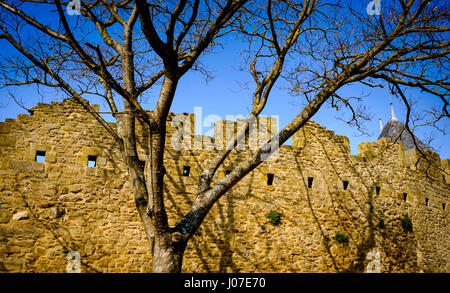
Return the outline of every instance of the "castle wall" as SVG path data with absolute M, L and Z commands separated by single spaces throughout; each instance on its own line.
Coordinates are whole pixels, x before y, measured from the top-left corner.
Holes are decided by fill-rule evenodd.
M 189 242 L 183 262 L 183 272 L 363 272 L 369 263 L 368 254 L 374 250 L 379 254 L 381 272 L 450 272 L 449 199 L 448 177 L 437 168 L 424 173 L 425 164 L 417 163 L 417 154 L 403 151 L 402 143 L 393 144 L 388 138 L 359 145 L 357 156 L 350 155 L 348 138 L 337 135 L 314 122 L 310 122 L 293 137 L 293 146 L 281 146 L 276 159 L 265 162 L 249 174 L 218 201 L 198 231 Z M 143 228 L 136 211 L 125 165 L 114 141 L 92 117 L 70 99 L 62 103 L 38 104 L 32 116 L 22 115 L 0 124 L 0 272 L 66 272 L 68 251 L 76 251 L 81 255 L 81 272 L 150 272 L 151 257 Z M 169 117 L 165 165 L 167 172 L 165 180 L 166 202 L 170 225 L 175 225 L 188 210 L 195 196 L 199 173 L 215 152 L 211 144 L 224 145 L 227 128 L 238 128 L 235 123 L 218 122 L 215 128 L 215 139 L 209 140 L 207 149 L 194 147 L 202 136 L 182 137 L 181 142 L 192 147 L 177 149 L 171 144 L 172 140 L 181 141 L 174 127 L 180 116 Z M 240 162 L 254 151 L 246 145 L 245 150 L 233 151 L 218 173 L 214 182 L 221 179 Z M 148 153 L 144 143 L 148 137 L 143 129 L 138 128 L 141 143 L 137 148 L 144 162 Z M 276 226 L 270 224 L 266 216 L 271 210 L 282 212 L 281 223 Z M 400 221 L 406 214 L 412 221 L 412 231 L 406 231 Z M 193 130 L 195 116 L 187 114 L 183 126 Z M 340 243 L 333 238 L 338 233 L 349 235 L 348 243 Z M 35 162 L 36 152 L 45 151 L 45 163 Z M 269 119 L 264 124 L 272 134 L 274 121 Z M 184 166 L 190 167 L 190 176 L 183 176 Z M 273 185 L 267 185 L 268 174 L 273 174 Z M 448 160 L 443 160 L 441 166 L 449 172 Z M 96 167 L 88 167 L 89 161 L 96 157 Z M 440 163 L 437 154 L 430 154 L 434 161 Z M 247 144 L 253 139 L 251 134 L 246 139 Z M 344 191 L 344 181 L 348 182 Z

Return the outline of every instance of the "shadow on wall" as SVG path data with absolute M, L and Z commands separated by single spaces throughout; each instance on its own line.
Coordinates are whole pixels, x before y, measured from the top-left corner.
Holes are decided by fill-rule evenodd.
M 14 185 L 2 199 L 2 209 L 21 212 L 23 216 L 20 220 L 11 217 L 0 225 L 0 271 L 9 272 L 53 272 L 64 273 L 70 260 L 66 255 L 72 251 L 77 251 L 81 257 L 81 272 L 95 273 L 127 270 L 131 272 L 142 272 L 142 268 L 150 268 L 148 242 L 139 238 L 140 223 L 134 207 L 127 208 L 127 203 L 133 203 L 131 193 L 129 198 L 123 198 L 124 185 L 127 181 L 126 175 L 119 173 L 123 168 L 115 163 L 121 161 L 114 153 L 114 146 L 108 149 L 103 147 L 108 166 L 108 168 L 99 168 L 80 167 L 80 173 L 75 176 L 60 175 L 68 170 L 56 165 L 45 165 L 45 171 L 40 174 L 16 174 L 13 178 Z M 139 263 L 127 255 L 126 249 L 144 260 Z M 127 235 L 123 228 L 130 228 L 132 235 Z M 54 182 L 46 178 L 58 174 Z
M 310 239 L 303 238 L 306 254 L 299 256 L 307 259 L 309 255 L 320 255 L 329 266 L 320 271 L 333 272 L 364 272 L 371 261 L 368 257 L 369 252 L 376 251 L 381 257 L 381 272 L 418 272 L 417 254 L 418 248 L 414 229 L 407 231 L 402 227 L 401 219 L 410 212 L 407 203 L 399 201 L 393 193 L 396 188 L 390 181 L 371 171 L 373 166 L 359 158 L 352 157 L 343 145 L 338 145 L 340 154 L 336 159 L 336 151 L 331 155 L 319 137 L 315 137 L 323 148 L 317 152 L 324 154 L 326 168 L 305 167 L 299 150 L 300 156 L 296 157 L 296 169 L 303 182 L 305 197 L 307 210 L 297 210 L 297 216 L 284 216 L 283 221 L 291 226 L 301 225 L 298 219 L 309 213 L 316 228 L 305 227 L 319 232 L 321 236 L 321 247 L 307 246 Z M 234 188 L 221 198 L 188 245 L 184 260 L 184 269 L 196 272 L 215 272 L 280 271 L 299 272 L 318 271 L 318 268 L 305 269 L 289 259 L 296 257 L 296 253 L 290 253 L 289 243 L 281 244 L 287 247 L 277 247 L 277 239 L 272 235 L 258 231 L 250 231 L 243 226 L 242 218 L 247 217 L 250 222 L 254 217 L 265 218 L 264 210 L 256 212 L 247 209 L 247 215 L 242 215 L 242 206 L 246 206 L 250 200 L 255 200 L 266 206 L 272 206 L 280 195 L 270 191 L 261 195 L 261 188 L 246 183 L 257 181 L 261 172 L 259 167 L 245 177 L 245 190 Z M 172 189 L 165 188 L 168 206 L 174 213 L 169 216 L 174 226 L 186 212 L 191 204 L 197 181 L 195 176 L 203 169 L 204 162 L 198 161 L 199 156 L 192 152 L 186 153 L 171 153 L 175 161 L 188 157 L 193 178 L 187 180 L 183 173 L 182 165 L 177 164 L 176 175 L 166 174 L 168 182 Z M 270 261 L 261 266 L 257 257 L 265 257 L 274 253 L 279 248 L 276 258 L 283 259 L 282 266 Z M 335 238 L 337 233 L 346 234 L 349 239 L 348 243 L 339 243 Z M 250 237 L 260 237 L 259 243 L 263 250 L 256 249 Z M 314 183 L 309 187 L 308 178 L 314 173 Z M 264 228 L 260 223 L 251 227 L 255 229 Z M 239 239 L 243 235 L 250 239 Z M 282 224 L 278 229 L 282 232 Z
M 190 259 L 194 261 L 198 258 L 199 262 L 199 267 L 191 268 L 193 272 L 229 272 L 236 273 L 241 270 L 233 263 L 233 253 L 250 261 L 246 253 L 233 248 L 233 237 L 236 232 L 234 202 L 239 197 L 241 201 L 251 193 L 251 185 L 248 186 L 247 194 L 240 196 L 231 191 L 224 195 L 215 205 L 212 212 L 207 215 L 203 223 L 189 242 L 184 257 L 184 267 Z M 173 211 L 169 216 L 169 221 L 174 227 L 188 211 L 193 202 L 193 195 L 196 191 L 199 173 L 204 168 L 203 163 L 198 160 L 199 156 L 193 151 L 183 151 L 187 153 L 172 152 L 166 149 L 166 152 L 170 152 L 170 156 L 176 161 L 180 161 L 184 157 L 189 157 L 191 161 L 185 162 L 190 168 L 190 175 L 186 176 L 183 165 L 178 164 L 174 167 L 176 171 L 175 176 L 167 173 L 165 178 L 170 186 L 170 191 L 166 184 L 164 190 L 166 195 L 167 209 Z M 219 177 L 227 175 L 223 172 L 218 172 Z M 253 172 L 247 176 L 253 177 Z M 181 196 L 182 202 L 179 201 Z
M 418 272 L 417 257 L 417 242 L 413 229 L 407 230 L 402 227 L 401 218 L 409 212 L 404 206 L 399 209 L 391 209 L 389 205 L 399 206 L 398 202 L 391 201 L 395 196 L 384 193 L 380 195 L 381 187 L 381 181 L 385 182 L 383 188 L 393 192 L 396 188 L 385 178 L 373 174 L 366 161 L 358 166 L 364 166 L 366 176 L 362 176 L 362 171 L 357 169 L 355 162 L 356 156 L 352 158 L 348 150 L 340 143 L 336 144 L 339 150 L 338 161 L 335 152 L 332 157 L 327 147 L 320 137 L 313 135 L 312 139 L 319 143 L 321 147 L 320 153 L 324 154 L 329 167 L 323 171 L 316 171 L 316 185 L 321 185 L 318 191 L 306 181 L 308 177 L 300 162 L 301 158 L 296 160 L 298 170 L 306 190 L 308 206 L 318 229 L 322 236 L 323 249 L 329 257 L 333 266 L 333 271 L 337 272 L 364 273 L 371 259 L 367 259 L 369 252 L 374 251 L 378 252 L 381 257 L 381 272 Z M 318 211 L 314 206 L 314 198 L 325 191 L 331 202 L 326 212 Z M 348 243 L 340 243 L 334 239 L 338 233 L 348 235 L 349 239 Z M 330 217 L 334 218 L 334 222 L 330 223 Z
M 75 238 L 71 233 L 70 228 L 64 225 L 62 219 L 65 210 L 60 203 L 48 202 L 47 204 L 37 202 L 35 197 L 31 196 L 16 184 L 15 194 L 21 194 L 21 198 L 22 204 L 14 208 L 20 208 L 25 218 L 16 221 L 12 219 L 9 225 L 0 227 L 0 231 L 3 253 L 2 261 L 0 265 L 0 271 L 7 272 L 64 272 L 68 261 L 65 256 L 71 251 L 76 251 L 81 252 L 81 264 L 84 272 L 91 273 L 98 273 L 102 271 L 90 265 L 90 261 L 85 258 L 85 248 L 86 241 L 82 241 L 79 236 Z

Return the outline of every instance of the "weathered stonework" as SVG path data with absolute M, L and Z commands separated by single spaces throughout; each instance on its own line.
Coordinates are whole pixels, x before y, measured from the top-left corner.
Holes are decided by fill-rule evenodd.
M 447 172 L 427 166 L 413 149 L 404 153 L 402 143 L 394 143 L 385 138 L 358 146 L 358 156 L 351 155 L 348 138 L 337 135 L 314 122 L 310 122 L 292 138 L 293 146 L 281 146 L 276 160 L 264 162 L 218 201 L 187 247 L 183 264 L 184 272 L 364 272 L 369 264 L 368 253 L 375 250 L 380 254 L 380 272 L 450 272 L 449 204 L 450 163 L 433 153 L 428 153 L 431 160 Z M 62 103 L 38 104 L 31 116 L 23 114 L 0 124 L 0 272 L 66 272 L 68 251 L 77 251 L 81 257 L 81 272 L 150 272 L 151 257 L 143 228 L 136 211 L 125 165 L 113 139 L 94 119 L 72 100 L 68 99 Z M 175 130 L 172 126 L 174 115 L 170 115 L 165 160 L 166 204 L 170 224 L 174 226 L 188 210 L 196 192 L 199 172 L 216 151 L 194 148 L 199 136 L 188 137 L 193 150 L 175 150 L 169 143 Z M 219 171 L 216 180 L 220 180 L 253 150 L 245 149 L 231 154 Z M 265 216 L 271 210 L 282 212 L 281 223 L 274 227 Z M 227 124 L 217 123 L 215 142 L 226 138 Z M 412 230 L 404 230 L 401 220 L 406 214 L 412 221 Z M 333 238 L 338 233 L 349 235 L 348 243 L 340 243 Z M 146 161 L 147 150 L 144 144 L 138 146 L 141 160 Z M 45 163 L 35 162 L 36 151 L 45 152 Z M 89 155 L 96 158 L 96 167 L 88 167 Z M 183 176 L 183 166 L 190 166 L 190 176 Z M 273 185 L 267 185 L 267 174 L 273 174 Z M 140 138 L 145 141 L 146 133 L 138 128 Z M 267 119 L 268 131 L 272 131 L 273 121 Z M 188 115 L 193 129 L 194 115 Z

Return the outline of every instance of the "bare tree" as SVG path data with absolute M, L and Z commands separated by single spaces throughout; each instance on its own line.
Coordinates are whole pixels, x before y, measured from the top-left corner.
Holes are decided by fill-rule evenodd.
M 184 0 L 176 1 L 79 1 L 78 17 L 67 17 L 66 6 L 77 8 L 76 1 L 30 0 L 26 1 L 1 1 L 0 38 L 10 43 L 21 56 L 3 60 L 0 71 L 4 87 L 35 84 L 59 89 L 79 102 L 111 135 L 119 144 L 126 165 L 137 209 L 148 237 L 152 254 L 154 272 L 179 272 L 187 243 L 215 203 L 247 174 L 261 164 L 268 152 L 275 150 L 297 131 L 326 103 L 338 109 L 348 108 L 351 116 L 347 121 L 357 126 L 365 116 L 353 102 L 363 97 L 350 98 L 339 95 L 339 89 L 350 84 L 361 83 L 372 87 L 391 85 L 399 95 L 404 89 L 417 88 L 442 102 L 442 108 L 433 110 L 434 123 L 448 117 L 448 60 L 449 46 L 447 21 L 449 17 L 448 5 L 436 0 L 383 2 L 380 15 L 368 15 L 365 8 L 368 2 L 307 0 L 299 1 L 255 1 L 239 0 L 217 1 Z M 166 143 L 166 122 L 180 79 L 188 72 L 195 70 L 206 72 L 199 61 L 199 57 L 211 51 L 225 34 L 238 34 L 249 43 L 244 61 L 254 82 L 251 111 L 245 119 L 246 127 L 206 165 L 200 176 L 197 193 L 190 210 L 174 228 L 169 226 L 164 203 L 164 151 Z M 249 126 L 264 109 L 271 95 L 272 88 L 280 78 L 289 81 L 291 92 L 302 97 L 306 103 L 297 116 L 217 184 L 211 184 L 218 169 L 245 135 Z M 136 144 L 136 120 L 149 130 L 149 165 L 147 175 L 140 167 Z M 104 98 L 118 124 L 117 132 L 82 98 L 94 94 Z M 156 105 L 150 112 L 143 109 L 140 100 L 152 88 L 160 90 Z M 40 16 L 33 13 L 35 7 L 46 14 Z

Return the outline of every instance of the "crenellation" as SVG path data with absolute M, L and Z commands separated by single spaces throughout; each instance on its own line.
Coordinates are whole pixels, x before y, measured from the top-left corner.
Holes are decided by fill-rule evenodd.
M 449 184 L 450 160 L 440 160 L 439 155 L 427 151 L 430 162 L 441 168 L 431 168 L 419 160 L 416 150 L 404 150 L 402 143 L 395 143 L 386 138 L 360 144 L 357 155 L 350 155 L 349 138 L 339 135 L 310 120 L 292 139 L 293 145 L 280 147 L 276 160 L 266 161 L 245 177 L 217 202 L 188 246 L 183 263 L 184 272 L 363 272 L 368 262 L 365 255 L 374 249 L 381 254 L 381 272 L 450 272 Z M 125 164 L 115 142 L 90 114 L 71 98 L 64 101 L 37 105 L 32 116 L 24 114 L 0 124 L 0 136 L 13 136 L 16 141 L 0 143 L 0 267 L 9 272 L 65 272 L 68 251 L 78 251 L 82 260 L 82 272 L 150 272 L 151 257 L 143 228 L 136 211 Z M 174 226 L 189 209 L 196 195 L 199 173 L 216 153 L 216 143 L 224 145 L 227 134 L 236 133 L 240 121 L 218 121 L 214 127 L 217 131 L 213 138 L 195 133 L 195 118 L 193 114 L 170 114 L 168 118 L 165 157 L 165 201 L 170 225 Z M 243 148 L 232 152 L 213 180 L 214 185 L 255 151 L 248 144 L 273 134 L 276 124 L 273 118 L 260 117 L 262 137 L 250 132 Z M 147 161 L 148 132 L 137 123 L 138 152 L 140 160 Z M 172 143 L 172 139 L 180 129 L 180 124 L 188 134 L 179 150 Z M 282 213 L 281 223 L 274 227 L 265 216 L 272 210 Z M 412 219 L 413 231 L 404 231 L 400 219 L 406 215 Z M 334 238 L 338 232 L 348 235 L 349 243 L 340 245 Z M 35 162 L 36 151 L 45 152 L 45 162 Z M 88 167 L 89 157 L 95 157 L 95 167 Z M 28 212 L 28 218 L 15 216 L 19 212 Z M 380 220 L 384 220 L 384 227 L 378 226 Z M 116 130 L 117 124 L 109 123 Z
M 219 120 L 214 125 L 214 135 L 213 139 L 216 150 L 221 150 L 225 149 L 228 144 L 236 138 L 236 132 L 244 127 L 244 123 L 241 123 L 228 120 Z

